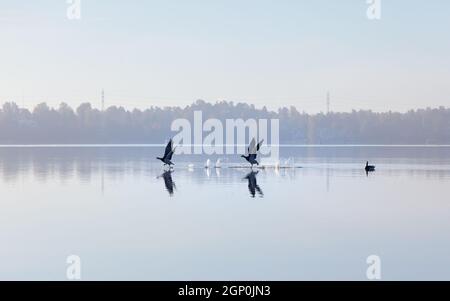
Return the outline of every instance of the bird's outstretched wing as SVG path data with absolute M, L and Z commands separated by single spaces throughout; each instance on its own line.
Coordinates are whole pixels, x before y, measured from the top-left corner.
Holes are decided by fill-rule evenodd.
M 256 150 L 259 151 L 262 144 L 263 144 L 264 140 L 263 138 L 257 145 L 257 146 Z
M 170 153 L 173 152 L 172 147 L 173 143 L 172 139 L 170 139 L 165 149 L 164 157 L 163 158 L 167 159 Z M 170 158 L 169 159 L 170 161 Z
M 253 138 L 250 143 L 249 148 L 248 146 L 248 151 L 249 155 L 256 154 L 257 151 L 256 146 L 256 142 L 254 138 Z
M 170 161 L 171 160 L 176 148 L 175 146 L 169 153 L 167 156 L 167 159 Z

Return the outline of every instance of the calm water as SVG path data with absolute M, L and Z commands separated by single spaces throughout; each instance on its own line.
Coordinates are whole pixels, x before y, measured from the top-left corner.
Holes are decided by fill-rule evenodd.
M 224 168 L 207 170 L 203 168 L 205 157 L 187 156 L 175 158 L 177 164 L 173 173 L 165 173 L 155 158 L 163 149 L 155 147 L 13 147 L 0 149 L 0 280 L 66 280 L 67 256 L 74 254 L 81 257 L 82 280 L 366 280 L 366 258 L 373 254 L 381 257 L 383 280 L 450 280 L 450 147 L 290 147 L 281 149 L 282 160 L 303 167 L 278 170 L 268 169 L 251 174 L 249 168 L 234 169 L 226 167 L 242 161 L 235 157 L 224 158 Z M 377 165 L 377 171 L 367 176 L 362 168 L 367 159 Z

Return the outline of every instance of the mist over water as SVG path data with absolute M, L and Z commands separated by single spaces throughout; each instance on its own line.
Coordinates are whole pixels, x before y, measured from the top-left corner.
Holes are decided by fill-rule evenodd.
M 366 280 L 367 256 L 375 254 L 381 257 L 383 280 L 450 280 L 450 237 L 450 201 L 450 147 L 281 147 L 281 165 L 301 168 L 269 169 L 229 168 L 246 164 L 239 156 L 221 156 L 223 168 L 203 168 L 207 157 L 213 166 L 219 156 L 174 156 L 174 171 L 168 173 L 155 158 L 163 152 L 163 147 L 0 147 L 0 204 L 2 212 L 0 223 L 0 280 L 66 280 L 66 257 L 76 253 L 82 260 L 82 280 Z M 365 175 L 364 165 L 367 160 L 376 166 L 376 172 Z

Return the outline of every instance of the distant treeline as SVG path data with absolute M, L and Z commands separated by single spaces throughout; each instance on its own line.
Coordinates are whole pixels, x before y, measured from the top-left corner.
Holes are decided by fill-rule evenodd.
M 278 118 L 280 122 L 280 142 L 284 144 L 450 144 L 450 109 L 442 107 L 413 110 L 403 113 L 391 112 L 377 113 L 370 111 L 354 111 L 346 113 L 310 114 L 299 112 L 295 107 L 281 108 L 277 111 L 270 111 L 265 108 L 259 109 L 246 103 L 219 102 L 212 104 L 200 100 L 191 105 L 184 107 L 151 107 L 145 110 L 126 110 L 121 107 L 112 106 L 103 111 L 94 108 L 88 103 L 82 104 L 74 110 L 63 102 L 56 110 L 43 103 L 36 106 L 32 112 L 26 109 L 20 108 L 14 103 L 5 103 L 0 110 L 0 144 L 51 144 L 112 143 L 116 144 L 129 143 L 162 143 L 175 134 L 169 129 L 172 121 L 177 118 L 193 119 L 194 111 L 203 111 L 203 119 L 214 118 L 222 120 L 233 119 L 265 118 L 269 119 Z

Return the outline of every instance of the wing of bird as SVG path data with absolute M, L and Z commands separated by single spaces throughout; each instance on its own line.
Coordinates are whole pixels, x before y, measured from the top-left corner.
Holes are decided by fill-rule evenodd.
M 171 160 L 176 148 L 175 146 L 169 153 L 167 156 L 167 159 L 170 160 Z
M 257 151 L 259 151 L 262 144 L 263 144 L 264 140 L 263 138 L 257 145 Z
M 253 138 L 250 143 L 249 148 L 248 146 L 248 151 L 250 155 L 252 154 L 256 154 L 256 142 L 254 138 Z
M 173 145 L 172 139 L 170 139 L 165 149 L 164 157 L 162 158 L 167 158 L 170 153 L 171 151 L 172 153 L 172 143 Z

